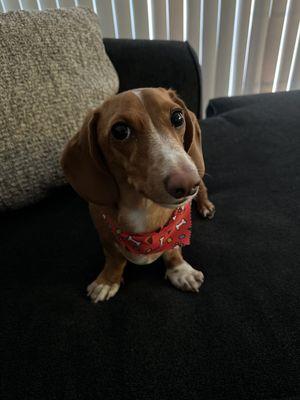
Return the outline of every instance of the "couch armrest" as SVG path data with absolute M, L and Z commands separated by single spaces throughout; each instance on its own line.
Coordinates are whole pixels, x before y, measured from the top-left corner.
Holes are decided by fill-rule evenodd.
M 201 111 L 201 79 L 200 68 L 196 54 L 188 42 L 153 40 L 111 39 L 104 39 L 104 43 L 107 53 L 115 67 L 119 76 L 120 82 L 120 92 L 134 88 L 143 87 L 162 87 L 175 89 L 181 98 L 185 101 L 187 105 L 199 118 Z

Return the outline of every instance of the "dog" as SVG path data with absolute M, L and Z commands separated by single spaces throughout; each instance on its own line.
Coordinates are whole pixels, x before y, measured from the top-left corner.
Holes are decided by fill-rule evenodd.
M 120 93 L 109 98 L 99 107 L 88 113 L 81 129 L 66 145 L 62 153 L 61 163 L 65 176 L 76 192 L 88 202 L 91 216 L 100 238 L 105 256 L 105 265 L 98 277 L 87 287 L 87 293 L 94 303 L 112 298 L 119 290 L 124 269 L 128 261 L 140 265 L 150 264 L 162 255 L 166 268 L 166 277 L 176 288 L 186 291 L 198 292 L 204 278 L 202 272 L 195 269 L 182 258 L 182 246 L 189 244 L 191 223 L 191 200 L 195 199 L 199 213 L 205 218 L 213 218 L 216 209 L 208 197 L 206 187 L 202 179 L 205 171 L 202 149 L 200 128 L 196 117 L 186 106 L 173 90 L 161 88 L 141 88 Z

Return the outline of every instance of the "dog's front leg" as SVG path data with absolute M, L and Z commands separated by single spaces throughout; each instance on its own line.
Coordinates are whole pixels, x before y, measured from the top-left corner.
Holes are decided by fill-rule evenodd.
M 111 250 L 103 249 L 106 257 L 105 264 L 103 269 L 96 279 L 87 288 L 88 296 L 90 296 L 91 300 L 96 303 L 100 301 L 108 300 L 116 294 L 119 289 L 121 282 L 124 269 L 126 265 L 127 261 L 121 253 L 119 253 L 117 249 L 109 249 Z
M 174 286 L 184 291 L 191 291 L 198 292 L 200 287 L 204 280 L 204 277 L 202 272 L 195 269 L 190 265 L 183 259 L 181 249 L 177 247 L 177 249 L 168 250 L 163 254 L 163 258 L 166 266 L 166 278 L 169 279 Z
M 213 203 L 208 199 L 208 196 L 207 189 L 203 181 L 204 180 L 201 180 L 196 200 L 198 212 L 205 218 L 211 219 L 214 217 L 215 211 L 215 207 Z

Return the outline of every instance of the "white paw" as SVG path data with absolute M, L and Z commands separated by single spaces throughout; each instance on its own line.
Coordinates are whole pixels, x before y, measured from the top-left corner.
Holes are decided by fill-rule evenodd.
M 90 296 L 91 300 L 95 303 L 99 301 L 109 300 L 112 297 L 116 294 L 119 289 L 120 285 L 117 283 L 112 284 L 104 283 L 100 283 L 100 284 L 95 281 L 94 280 L 87 288 L 87 295 Z
M 194 269 L 187 262 L 183 261 L 182 263 L 172 268 L 167 269 L 166 274 L 166 278 L 168 278 L 175 287 L 184 291 L 193 291 L 198 292 L 200 287 L 204 280 L 204 276 L 202 272 Z

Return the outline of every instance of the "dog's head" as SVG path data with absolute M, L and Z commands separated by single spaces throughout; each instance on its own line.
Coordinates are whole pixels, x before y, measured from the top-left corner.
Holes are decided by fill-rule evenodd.
M 110 98 L 99 107 L 88 114 L 81 129 L 67 144 L 64 150 L 61 161 L 64 172 L 68 180 L 76 191 L 86 200 L 93 203 L 103 205 L 112 205 L 119 201 L 120 189 L 126 185 L 130 185 L 137 191 L 158 204 L 168 207 L 175 207 L 196 195 L 200 180 L 204 173 L 204 165 L 201 147 L 200 129 L 195 115 L 189 111 L 182 100 L 178 98 L 174 91 L 160 88 L 147 88 L 133 90 L 121 93 Z

